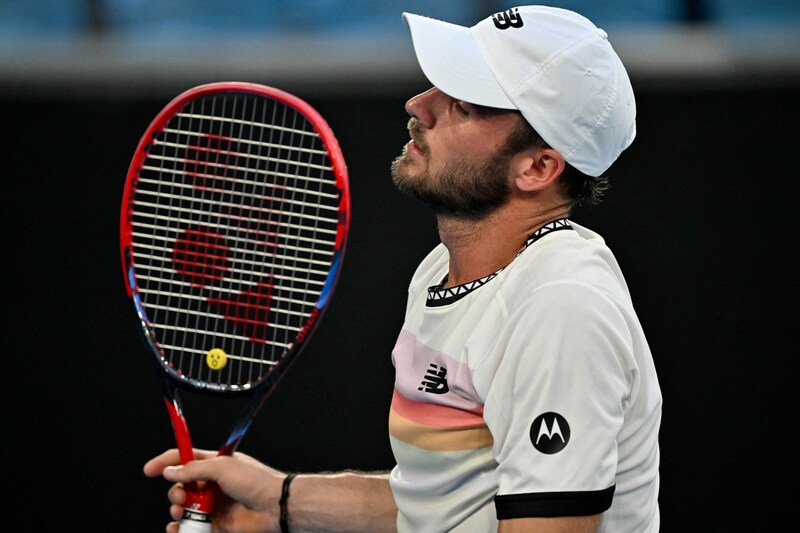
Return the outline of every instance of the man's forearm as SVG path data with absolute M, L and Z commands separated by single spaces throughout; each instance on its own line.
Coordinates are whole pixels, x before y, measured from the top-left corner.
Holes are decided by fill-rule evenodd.
M 303 474 L 296 477 L 292 482 L 287 506 L 289 530 L 293 533 L 348 532 L 380 533 L 396 531 L 397 508 L 388 481 L 388 474 L 368 474 L 352 472 L 331 474 Z

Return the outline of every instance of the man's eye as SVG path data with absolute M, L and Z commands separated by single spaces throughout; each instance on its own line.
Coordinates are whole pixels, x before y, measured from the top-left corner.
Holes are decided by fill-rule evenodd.
M 458 113 L 465 116 L 469 115 L 469 113 L 467 109 L 462 105 L 462 101 L 458 100 L 454 100 L 454 107 L 457 113 Z

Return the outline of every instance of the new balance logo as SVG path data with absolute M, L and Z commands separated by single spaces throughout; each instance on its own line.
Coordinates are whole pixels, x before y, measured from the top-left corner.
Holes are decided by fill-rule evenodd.
M 518 8 L 514 8 L 505 11 L 497 13 L 492 16 L 493 23 L 498 29 L 503 30 L 507 29 L 510 27 L 519 28 L 523 26 L 523 21 L 518 12 Z
M 570 440 L 570 428 L 565 418 L 559 414 L 554 412 L 547 412 L 535 418 L 530 429 L 530 439 L 535 449 L 546 454 L 554 454 L 564 449 Z
M 450 390 L 446 380 L 447 368 L 431 363 L 424 377 L 418 390 L 435 394 L 445 394 Z

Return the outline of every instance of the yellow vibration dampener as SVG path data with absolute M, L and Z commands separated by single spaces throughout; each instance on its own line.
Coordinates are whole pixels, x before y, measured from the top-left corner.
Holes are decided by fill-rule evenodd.
M 227 354 L 223 350 L 218 348 L 215 348 L 210 350 L 207 354 L 206 361 L 208 366 L 213 370 L 219 370 L 225 367 L 227 362 Z

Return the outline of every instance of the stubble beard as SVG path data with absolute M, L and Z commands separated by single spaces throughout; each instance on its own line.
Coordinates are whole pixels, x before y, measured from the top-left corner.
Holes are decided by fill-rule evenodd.
M 469 221 L 482 220 L 507 202 L 510 196 L 510 191 L 507 179 L 508 166 L 511 156 L 502 150 L 482 165 L 460 161 L 449 162 L 443 170 L 434 175 L 429 172 L 430 164 L 430 152 L 421 135 L 417 124 L 412 120 L 408 123 L 412 138 L 422 151 L 425 161 L 425 169 L 416 174 L 410 173 L 411 157 L 406 148 L 391 164 L 391 174 L 393 182 L 400 192 L 420 200 L 433 209 L 437 216 Z

